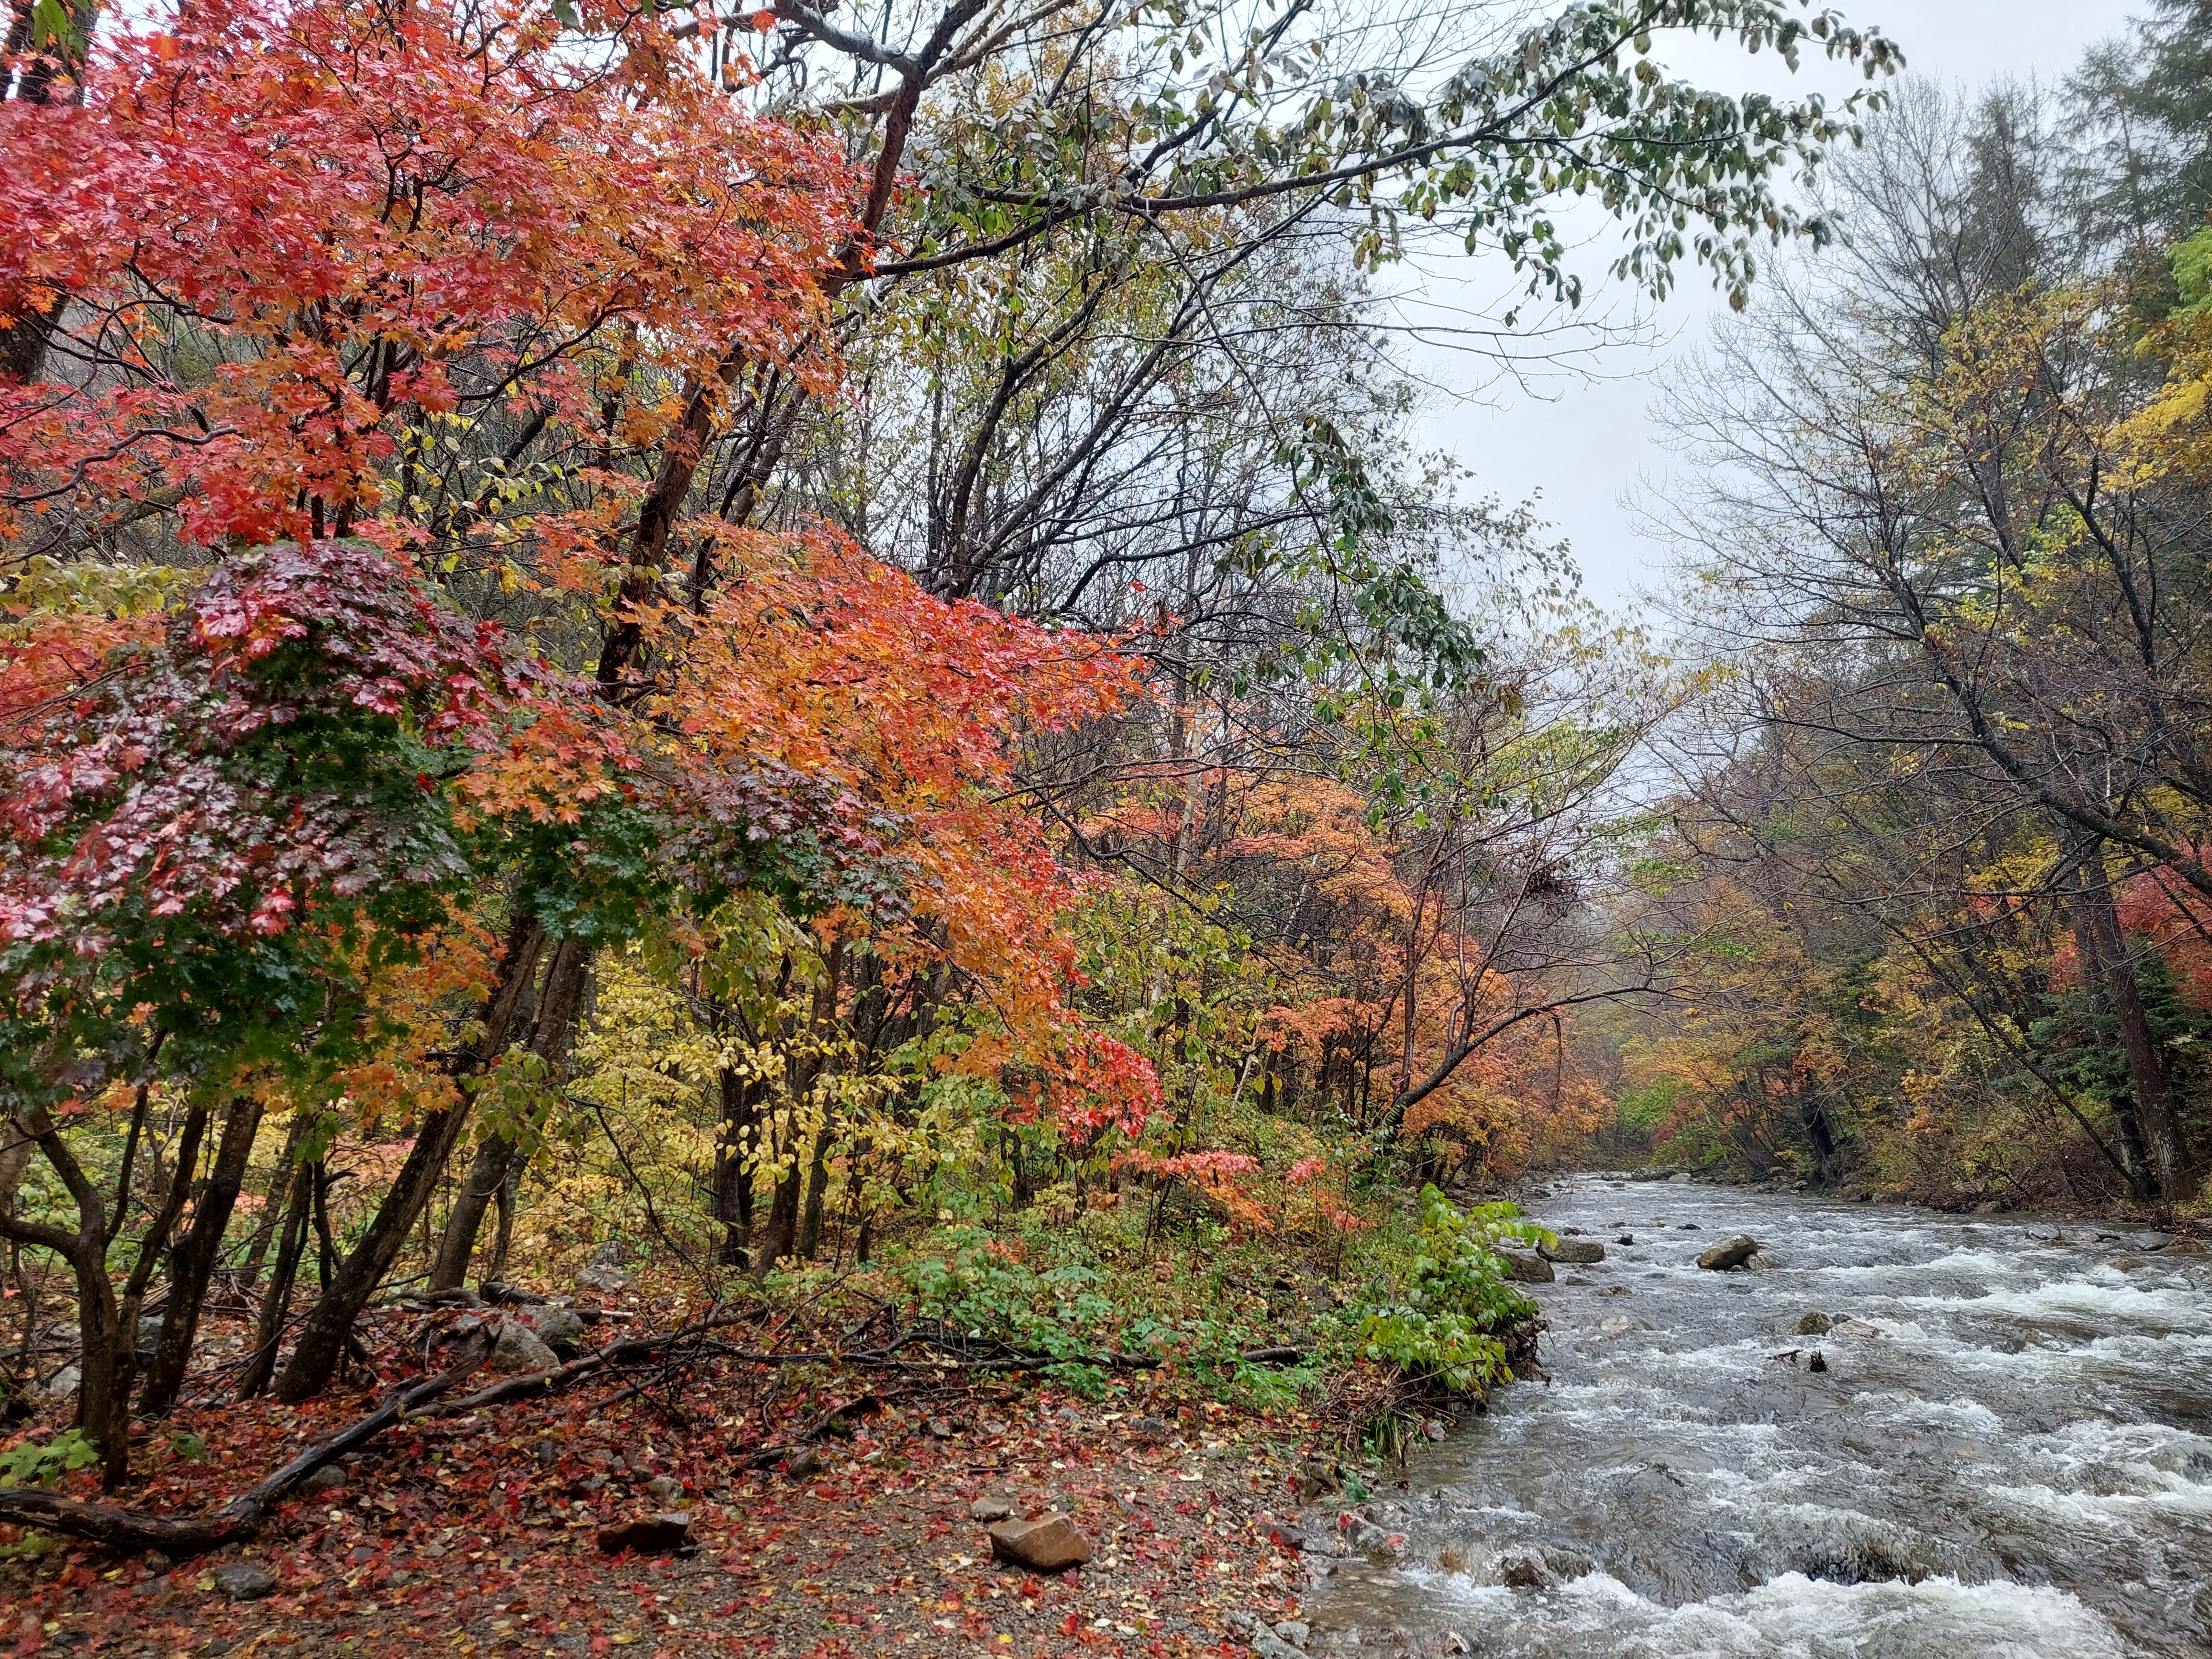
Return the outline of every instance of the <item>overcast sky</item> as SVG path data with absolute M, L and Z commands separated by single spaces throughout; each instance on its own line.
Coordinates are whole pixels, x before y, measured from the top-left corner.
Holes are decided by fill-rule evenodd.
M 1650 409 L 1672 370 L 1729 312 L 1702 270 L 1685 270 L 1681 287 L 1663 306 L 1632 305 L 1620 291 L 1603 288 L 1583 307 L 1640 335 L 1516 377 L 1501 377 L 1490 360 L 1431 344 L 1413 348 L 1409 359 L 1435 388 L 1418 438 L 1422 448 L 1444 450 L 1474 471 L 1474 493 L 1535 501 L 1538 512 L 1571 544 L 1590 596 L 1611 609 L 1626 605 L 1641 587 L 1656 585 L 1669 552 L 1638 533 L 1624 498 L 1639 489 L 1661 501 L 1680 461 L 1665 448 Z M 2002 76 L 2060 80 L 2092 42 L 2121 33 L 2140 6 L 2127 0 L 1917 0 L 1905 5 L 1837 0 L 1851 22 L 1877 24 L 1903 46 L 1911 72 L 1970 88 Z M 1406 320 L 1434 325 L 1459 321 L 1493 297 L 1497 278 L 1477 261 L 1431 261 L 1388 279 L 1407 293 Z M 1722 56 L 1709 40 L 1669 50 L 1679 71 L 1715 87 L 1816 88 L 1832 97 L 1858 81 L 1808 58 L 1798 77 L 1779 72 L 1772 57 Z M 1595 278 L 1606 263 L 1604 242 L 1591 246 L 1581 266 Z

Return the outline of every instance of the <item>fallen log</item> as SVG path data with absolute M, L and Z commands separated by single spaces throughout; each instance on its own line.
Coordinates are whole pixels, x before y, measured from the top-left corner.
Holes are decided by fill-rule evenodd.
M 375 1411 L 305 1449 L 259 1482 L 211 1513 L 193 1516 L 170 1516 L 64 1498 L 37 1489 L 0 1490 L 0 1522 L 22 1524 L 131 1552 L 161 1551 L 173 1557 L 200 1554 L 255 1534 L 272 1504 L 312 1473 L 368 1443 L 421 1405 L 455 1387 L 482 1365 L 485 1350 L 479 1347 L 450 1369 L 416 1383 L 392 1390 Z
M 551 1371 L 512 1376 L 432 1411 L 422 1410 L 478 1370 L 491 1350 L 489 1341 L 472 1342 L 459 1363 L 428 1378 L 393 1389 L 374 1412 L 307 1447 L 253 1486 L 210 1513 L 191 1516 L 164 1516 L 57 1496 L 39 1489 L 0 1490 L 0 1522 L 32 1527 L 130 1552 L 159 1551 L 176 1558 L 204 1553 L 254 1535 L 275 1503 L 308 1475 L 362 1446 L 408 1418 L 452 1416 L 514 1398 L 548 1394 L 623 1359 L 740 1322 L 744 1315 L 716 1311 L 690 1327 L 612 1344 Z

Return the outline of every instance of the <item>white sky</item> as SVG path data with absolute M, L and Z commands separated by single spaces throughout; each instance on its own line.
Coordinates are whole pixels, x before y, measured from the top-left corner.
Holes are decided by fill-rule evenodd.
M 1704 272 L 1689 270 L 1664 305 L 1632 304 L 1622 290 L 1599 282 L 1612 242 L 1601 237 L 1579 264 L 1593 292 L 1583 309 L 1638 330 L 1643 337 L 1607 346 L 1568 365 L 1502 380 L 1492 362 L 1437 345 L 1415 349 L 1409 360 L 1436 387 L 1416 439 L 1421 448 L 1447 452 L 1473 471 L 1472 494 L 1495 494 L 1509 502 L 1534 498 L 1538 513 L 1571 544 L 1591 597 L 1613 610 L 1659 583 L 1669 550 L 1638 533 L 1624 499 L 1638 489 L 1662 502 L 1680 459 L 1665 448 L 1650 407 L 1669 374 L 1729 312 Z M 1835 0 L 1852 24 L 1877 24 L 1903 47 L 1910 72 L 1968 89 L 2002 77 L 2056 82 L 2071 70 L 2087 46 L 2124 31 L 2130 15 L 2144 9 L 2130 0 L 1916 0 L 1905 5 Z M 1720 89 L 1814 88 L 1833 98 L 1863 82 L 1808 55 L 1793 77 L 1769 54 L 1722 53 L 1709 39 L 1655 53 L 1679 72 Z M 1475 261 L 1426 260 L 1391 283 L 1407 294 L 1408 321 L 1449 321 L 1455 308 L 1486 309 L 1498 279 Z

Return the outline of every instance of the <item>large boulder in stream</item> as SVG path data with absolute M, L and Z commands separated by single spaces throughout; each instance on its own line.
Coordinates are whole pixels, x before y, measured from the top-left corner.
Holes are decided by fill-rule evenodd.
M 1534 1251 L 1526 1251 L 1506 1248 L 1494 1248 L 1492 1253 L 1505 1264 L 1507 1279 L 1514 1282 L 1540 1284 L 1553 1283 L 1556 1276 L 1551 1262 Z
M 1729 1271 L 1742 1268 L 1761 1248 L 1758 1241 L 1748 1235 L 1738 1235 L 1702 1253 L 1697 1260 L 1697 1266 L 1702 1269 L 1715 1271 Z
M 1539 1254 L 1553 1263 L 1570 1265 L 1586 1265 L 1605 1261 L 1605 1250 L 1601 1245 L 1593 1241 L 1562 1237 L 1551 1246 L 1539 1246 Z

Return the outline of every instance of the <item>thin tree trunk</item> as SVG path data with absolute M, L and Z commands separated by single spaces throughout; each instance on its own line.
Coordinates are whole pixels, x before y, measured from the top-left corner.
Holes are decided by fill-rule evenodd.
M 720 1265 L 739 1267 L 747 1266 L 754 1214 L 752 1170 L 747 1154 L 747 1142 L 758 1121 L 758 1087 L 726 1066 L 720 1073 L 719 1081 L 722 1109 L 714 1173 L 715 1218 L 726 1230 L 717 1254 Z
M 818 1253 L 823 1224 L 826 1184 L 826 1161 L 831 1139 L 831 1128 L 826 1123 L 815 1138 L 795 1251 L 799 1259 L 811 1262 Z
M 777 1262 L 793 1255 L 800 1203 L 802 1172 L 795 1158 L 792 1167 L 780 1175 L 775 1188 L 764 1230 L 752 1265 L 757 1274 L 764 1275 Z
M 433 1292 L 454 1289 L 464 1283 L 485 1210 L 499 1195 L 516 1147 L 512 1139 L 495 1133 L 484 1139 L 479 1145 L 449 1216 L 427 1287 Z
M 300 1164 L 294 1171 L 279 1233 L 276 1260 L 257 1322 L 254 1352 L 238 1384 L 238 1398 L 252 1398 L 264 1392 L 275 1373 L 278 1349 L 289 1317 L 293 1291 L 311 1228 L 311 1212 L 322 1169 L 320 1159 L 312 1164 Z
M 2142 1201 L 2156 1197 L 2170 1204 L 2188 1197 L 2195 1188 L 2166 1070 L 2144 1006 L 2103 865 L 2101 843 L 2084 839 L 2075 844 L 2075 895 L 2069 911 L 2091 1008 L 2117 1028 L 2129 1068 L 2129 1099 L 2114 1103 L 2133 1197 Z
M 528 1157 L 518 1149 L 511 1157 L 496 1192 L 497 1218 L 491 1255 L 483 1277 L 486 1283 L 503 1282 L 507 1278 L 520 1181 L 527 1167 Z
M 165 1417 L 176 1402 L 189 1365 L 197 1324 L 252 1153 L 264 1107 L 260 1095 L 249 1091 L 235 1098 L 228 1115 L 215 1163 L 196 1202 L 192 1223 L 171 1255 L 167 1304 L 152 1362 L 148 1370 L 139 1411 L 147 1417 Z
M 64 1142 L 51 1115 L 42 1107 L 17 1114 L 17 1127 L 32 1137 L 70 1194 L 77 1211 L 76 1231 L 0 1212 L 0 1232 L 15 1241 L 50 1249 L 69 1263 L 76 1287 L 82 1350 L 76 1424 L 86 1437 L 99 1445 L 103 1455 L 103 1484 L 111 1491 L 128 1476 L 128 1394 L 134 1358 L 131 1335 L 118 1334 L 118 1304 L 107 1269 L 107 1206 L 99 1190 Z
M 264 1196 L 262 1220 L 254 1231 L 237 1279 L 243 1289 L 251 1290 L 258 1285 L 270 1244 L 274 1242 L 289 1200 L 289 1194 L 298 1176 L 299 1153 L 316 1121 L 313 1114 L 295 1110 L 283 1153 L 270 1173 Z
M 275 1390 L 280 1401 L 295 1405 L 323 1391 L 336 1371 L 360 1314 L 395 1261 L 422 1206 L 427 1203 L 465 1125 L 471 1097 L 464 1092 L 453 1105 L 428 1115 L 419 1127 L 415 1142 L 368 1226 L 312 1310 Z M 483 1035 L 470 1057 L 468 1069 L 482 1069 L 505 1050 L 507 1035 L 544 936 L 535 921 L 519 920 L 510 939 L 499 985 L 485 1012 Z M 556 945 L 538 1001 L 533 1038 L 551 1025 L 564 1025 L 576 1006 L 589 954 L 581 943 L 567 939 Z
M 2141 995 L 2132 957 L 2119 925 L 2100 847 L 2094 849 L 2081 870 L 2081 900 L 2089 917 L 2090 932 L 2100 956 L 2111 1010 L 2117 1018 L 2138 1115 L 2140 1133 L 2159 1198 L 2171 1205 L 2191 1196 L 2194 1183 L 2175 1109 L 2170 1081 Z

